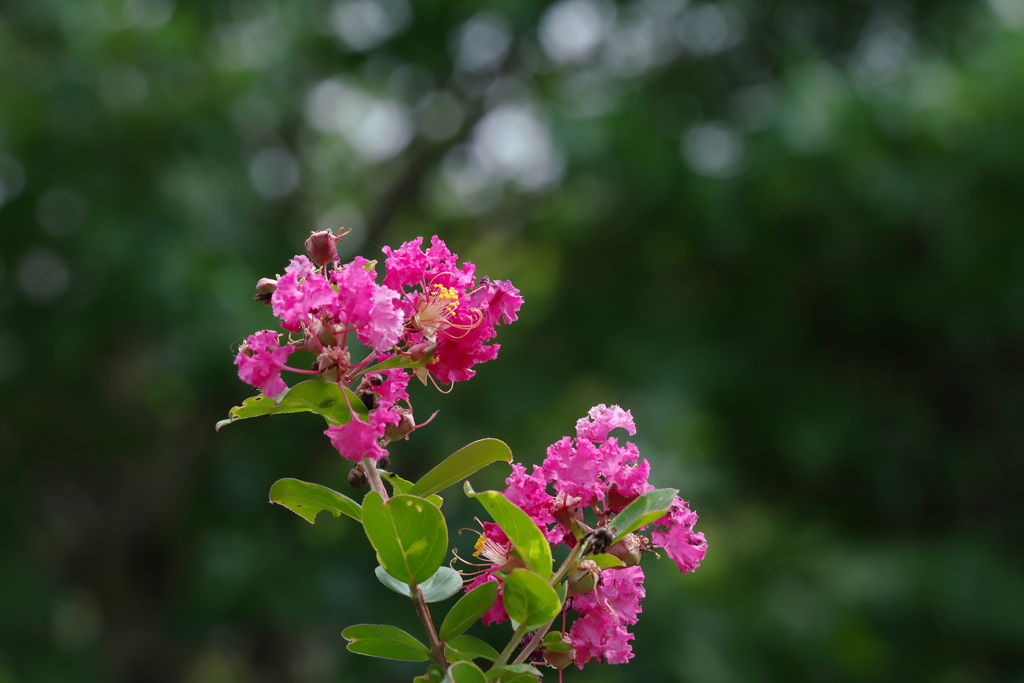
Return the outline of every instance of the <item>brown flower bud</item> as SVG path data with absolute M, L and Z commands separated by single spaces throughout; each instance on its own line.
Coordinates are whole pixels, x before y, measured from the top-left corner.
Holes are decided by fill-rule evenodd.
M 377 460 L 376 465 L 378 469 L 386 470 L 390 465 L 390 457 L 386 455 Z
M 258 282 L 256 288 L 256 295 L 254 296 L 254 300 L 269 305 L 273 294 L 276 290 L 278 280 L 269 278 L 261 278 Z
M 367 476 L 361 465 L 357 463 L 350 471 L 348 475 L 348 482 L 353 488 L 360 489 L 366 486 L 368 482 Z
M 310 259 L 319 266 L 324 266 L 330 263 L 337 258 L 337 251 L 336 247 L 337 237 L 329 230 L 314 232 L 305 242 L 305 246 Z

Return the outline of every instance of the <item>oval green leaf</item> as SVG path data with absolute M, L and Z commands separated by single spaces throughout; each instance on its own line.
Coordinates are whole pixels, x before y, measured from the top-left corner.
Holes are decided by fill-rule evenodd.
M 629 533 L 660 518 L 670 507 L 679 490 L 674 489 L 656 489 L 641 495 L 620 512 L 609 524 L 615 527 L 617 531 L 613 542 L 618 542 Z
M 397 368 L 414 368 L 425 367 L 426 360 L 414 361 L 407 356 L 395 355 L 363 371 L 363 376 L 374 372 Z
M 549 585 L 546 579 L 535 573 L 524 569 L 516 569 L 506 576 L 503 595 L 503 604 L 510 618 L 523 625 L 528 630 L 533 630 L 545 624 L 557 616 L 561 609 L 562 603 L 554 589 Z
M 433 576 L 443 562 L 447 552 L 448 536 L 444 518 L 438 508 L 426 500 L 417 496 L 399 495 L 391 498 L 386 504 L 377 492 L 371 491 L 364 499 L 362 511 L 364 529 L 379 558 L 379 562 L 392 577 L 406 584 L 421 584 Z
M 597 554 L 589 557 L 588 559 L 594 561 L 598 566 L 602 570 L 610 568 L 620 568 L 625 567 L 624 562 L 615 556 L 608 554 Z
M 429 661 L 430 653 L 427 647 L 407 632 L 390 625 L 379 625 L 364 624 L 347 627 L 341 635 L 349 641 L 347 647 L 349 651 L 370 656 L 407 661 Z
M 285 506 L 311 523 L 315 523 L 315 519 L 318 513 L 325 510 L 337 517 L 344 514 L 358 521 L 362 521 L 361 508 L 357 502 L 333 490 L 317 484 L 305 482 L 295 479 L 288 478 L 279 480 L 272 485 L 269 496 L 271 502 Z
M 447 458 L 423 476 L 408 492 L 413 495 L 426 496 L 440 491 L 464 479 L 488 464 L 501 461 L 511 462 L 512 456 L 510 448 L 503 442 L 497 439 L 487 438 L 469 444 Z
M 442 622 L 439 633 L 441 639 L 447 641 L 463 633 L 490 609 L 496 601 L 499 585 L 498 581 L 487 581 L 466 594 L 455 603 Z
M 552 558 L 550 546 L 535 522 L 522 510 L 512 503 L 499 492 L 494 491 L 474 492 L 468 481 L 464 485 L 466 495 L 478 499 L 512 543 L 527 566 L 546 580 L 552 576 Z
M 248 398 L 242 404 L 231 409 L 228 418 L 217 423 L 214 427 L 218 430 L 225 425 L 239 420 L 269 415 L 302 412 L 312 412 L 321 415 L 329 424 L 338 425 L 347 423 L 351 418 L 350 404 L 360 418 L 366 419 L 368 412 L 366 406 L 354 393 L 347 389 L 342 390 L 336 383 L 319 380 L 308 380 L 294 385 L 275 397 L 269 397 L 263 394 Z M 344 396 L 348 397 L 347 404 Z
M 470 635 L 460 635 L 446 642 L 445 647 L 447 661 L 455 661 L 481 658 L 493 662 L 499 657 L 499 653 L 491 646 L 482 640 Z
M 463 586 L 462 576 L 449 566 L 441 566 L 433 575 L 419 586 L 425 602 L 430 603 L 446 600 L 461 590 Z M 411 586 L 398 580 L 389 574 L 381 565 L 375 569 L 375 576 L 386 586 L 403 596 L 409 597 L 413 595 Z
M 393 489 L 395 495 L 397 495 L 409 493 L 414 484 L 392 472 L 384 470 L 379 470 L 378 472 L 383 480 L 389 482 Z M 442 497 L 435 495 L 430 495 L 425 498 L 440 508 L 443 502 Z
M 470 661 L 461 661 L 454 664 L 449 668 L 443 683 L 487 683 L 487 680 L 482 670 Z

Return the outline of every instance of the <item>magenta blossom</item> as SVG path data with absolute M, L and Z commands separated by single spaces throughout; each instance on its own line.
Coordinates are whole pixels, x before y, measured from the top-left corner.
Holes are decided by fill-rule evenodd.
M 249 336 L 240 348 L 234 362 L 239 368 L 238 372 L 240 379 L 258 389 L 268 396 L 276 396 L 288 387 L 281 378 L 281 372 L 295 347 L 289 345 L 279 346 L 280 334 L 269 330 L 264 330 Z
M 427 369 L 438 381 L 445 384 L 468 379 L 474 375 L 473 365 L 496 358 L 499 346 L 486 344 L 495 337 L 495 324 L 514 322 L 522 302 L 518 290 L 509 283 L 475 278 L 475 265 L 467 262 L 459 267 L 457 255 L 450 252 L 444 242 L 435 236 L 426 252 L 421 250 L 422 238 L 404 244 L 396 250 L 385 247 L 387 273 L 383 284 L 402 293 L 400 304 L 406 318 L 406 339 L 410 349 L 428 358 Z
M 398 418 L 392 411 L 376 410 L 370 413 L 368 422 L 363 421 L 353 412 L 350 420 L 343 425 L 330 425 L 324 433 L 330 438 L 332 444 L 342 457 L 358 463 L 365 457 L 376 460 L 387 455 L 387 451 L 379 444 L 384 435 L 387 424 L 397 424 Z
M 654 488 L 648 481 L 650 466 L 632 442 L 621 443 L 610 433 L 622 428 L 631 436 L 637 431 L 630 412 L 615 406 L 598 405 L 576 424 L 576 438 L 564 437 L 548 448 L 544 463 L 529 473 L 523 465 L 514 463 L 503 495 L 532 518 L 551 545 L 565 544 L 576 548 L 581 536 L 590 529 L 607 526 L 631 501 Z M 692 530 L 698 516 L 677 496 L 668 512 L 654 523 L 656 528 L 647 539 L 635 531 L 604 552 L 617 556 L 626 566 L 601 570 L 594 590 L 570 596 L 569 609 L 577 615 L 568 632 L 580 667 L 592 660 L 614 664 L 627 662 L 633 656 L 627 627 L 637 622 L 643 591 L 644 574 L 638 564 L 645 549 L 661 546 L 683 572 L 696 570 L 706 551 L 704 536 Z M 483 578 L 479 576 L 470 584 L 472 588 L 486 580 L 501 580 L 500 568 L 513 550 L 505 535 L 485 527 L 477 544 L 491 564 Z M 494 607 L 488 615 L 488 623 L 505 620 L 504 608 Z

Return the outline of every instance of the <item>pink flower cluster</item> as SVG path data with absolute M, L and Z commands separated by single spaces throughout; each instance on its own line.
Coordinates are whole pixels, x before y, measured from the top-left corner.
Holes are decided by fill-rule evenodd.
M 240 348 L 235 361 L 241 379 L 270 396 L 277 396 L 288 387 L 281 377 L 282 370 L 315 375 L 353 390 L 370 409 L 368 423 L 354 417 L 342 426 L 332 425 L 325 432 L 343 456 L 358 463 L 363 457 L 383 458 L 383 442 L 407 436 L 415 426 L 406 388 L 412 377 L 445 385 L 473 377 L 475 364 L 495 359 L 500 346 L 491 343 L 497 324 L 514 322 L 523 299 L 509 282 L 477 279 L 473 263 L 458 264 L 458 259 L 436 235 L 424 251 L 421 237 L 394 250 L 385 246 L 385 272 L 382 284 L 377 284 L 376 262 L 359 257 L 342 266 L 336 253 L 336 236 L 328 231 L 314 234 L 305 244 L 310 256 L 294 256 L 281 277 L 259 281 L 257 299 L 269 303 L 282 328 L 292 334 L 282 343 L 280 334 L 267 329 L 250 336 Z M 310 371 L 285 366 L 290 355 L 301 348 L 315 356 Z M 373 365 L 400 356 L 416 365 L 363 374 Z M 352 361 L 352 334 L 369 353 L 362 360 Z
M 619 427 L 634 435 L 636 431 L 631 414 L 617 406 L 600 405 L 592 408 L 576 425 L 576 439 L 565 437 L 549 447 L 544 462 L 529 473 L 521 464 L 514 464 L 504 496 L 527 513 L 537 524 L 551 544 L 575 547 L 580 532 L 603 527 L 619 512 L 642 494 L 654 489 L 648 482 L 650 466 L 632 442 L 622 444 L 608 433 Z M 575 650 L 575 662 L 579 667 L 592 660 L 616 664 L 626 662 L 633 657 L 628 626 L 637 622 L 644 591 L 644 574 L 638 563 L 644 551 L 662 548 L 684 573 L 697 569 L 708 548 L 703 534 L 692 530 L 698 517 L 678 495 L 667 513 L 655 521 L 649 539 L 634 532 L 603 552 L 617 556 L 627 566 L 599 571 L 593 590 L 576 594 L 569 599 L 569 608 L 578 614 L 567 634 Z M 516 566 L 508 539 L 497 525 L 485 524 L 476 552 L 493 564 L 467 584 L 468 591 L 488 580 L 500 580 L 499 571 Z M 485 624 L 501 622 L 508 618 L 500 599 L 483 618 Z

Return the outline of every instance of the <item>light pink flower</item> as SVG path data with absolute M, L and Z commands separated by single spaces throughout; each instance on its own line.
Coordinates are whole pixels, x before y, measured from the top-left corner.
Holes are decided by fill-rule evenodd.
M 621 409 L 618 405 L 607 407 L 604 403 L 594 407 L 588 412 L 588 416 L 579 420 L 576 426 L 578 440 L 587 440 L 595 442 L 602 442 L 606 440 L 610 431 L 615 428 L 625 428 L 630 435 L 635 435 L 636 431 L 635 425 L 630 411 Z

